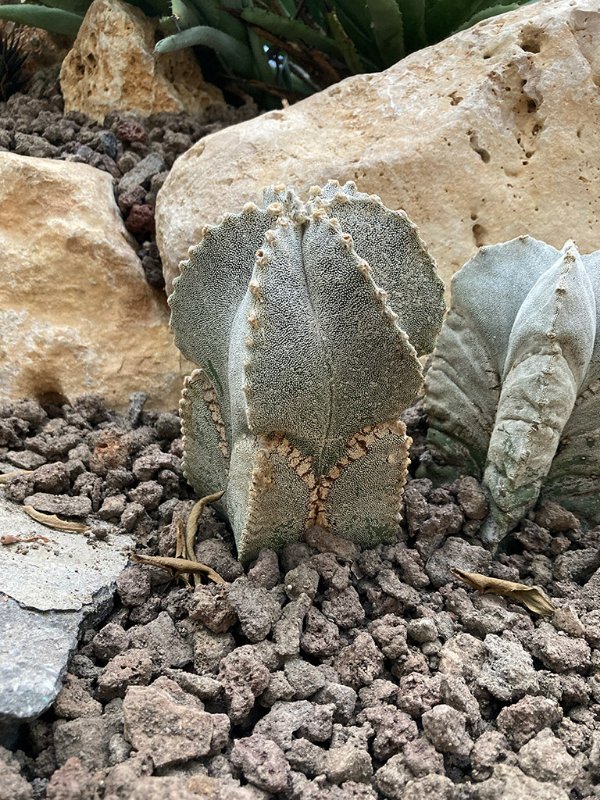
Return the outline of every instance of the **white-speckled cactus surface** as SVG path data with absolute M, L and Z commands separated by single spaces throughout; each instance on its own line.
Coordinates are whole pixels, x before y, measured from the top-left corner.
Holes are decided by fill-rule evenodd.
M 496 543 L 530 510 L 540 495 L 559 502 L 593 524 L 600 523 L 600 344 L 598 318 L 600 307 L 600 251 L 582 257 L 570 241 L 561 251 L 525 235 L 503 244 L 482 248 L 453 279 L 451 310 L 443 326 L 426 380 L 426 409 L 429 420 L 428 444 L 432 460 L 427 471 L 436 478 L 449 478 L 466 472 L 482 477 L 491 497 L 491 514 L 482 532 L 490 543 Z
M 389 211 L 378 198 L 360 193 L 353 184 L 329 183 L 322 189 L 315 188 L 305 204 L 291 190 L 278 187 L 267 189 L 262 207 L 251 204 L 204 231 L 203 239 L 190 253 L 170 299 L 175 340 L 182 353 L 199 367 L 186 380 L 181 404 L 185 475 L 200 496 L 224 489 L 221 505 L 233 528 L 240 558 L 249 559 L 263 547 L 278 548 L 300 537 L 306 528 L 317 524 L 366 545 L 395 538 L 410 444 L 398 415 L 415 397 L 423 378 L 417 356 L 431 352 L 444 314 L 443 285 L 413 225 L 402 212 Z

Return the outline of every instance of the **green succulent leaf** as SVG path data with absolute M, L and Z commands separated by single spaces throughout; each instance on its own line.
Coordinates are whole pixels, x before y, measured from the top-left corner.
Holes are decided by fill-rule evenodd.
M 513 2 L 511 3 L 494 5 L 478 12 L 471 17 L 463 24 L 458 27 L 454 32 L 467 29 L 484 20 L 507 12 L 515 10 L 524 4 L 517 2 Z
M 246 26 L 239 20 L 233 17 L 227 10 L 227 6 L 226 2 L 214 0 L 189 0 L 192 6 L 198 12 L 205 24 L 239 40 L 245 44 L 247 43 Z
M 196 26 L 160 40 L 155 47 L 155 52 L 159 54 L 172 52 L 193 46 L 200 45 L 211 48 L 226 61 L 232 71 L 244 77 L 253 77 L 253 61 L 252 54 L 248 47 L 241 45 L 237 39 L 222 31 L 206 26 Z
M 335 41 L 325 36 L 299 20 L 287 19 L 274 13 L 260 9 L 248 9 L 241 12 L 242 19 L 267 31 L 279 37 L 294 41 L 299 39 L 309 46 L 314 47 L 330 55 L 339 56 L 339 49 Z
M 52 8 L 59 9 L 84 16 L 91 4 L 92 0 L 49 0 L 42 5 Z
M 375 42 L 370 34 L 371 28 L 371 20 L 365 3 L 358 0 L 335 0 L 333 13 L 341 25 L 346 35 L 354 44 L 361 56 L 369 55 L 377 60 Z
M 375 39 L 380 56 L 386 66 L 390 66 L 403 58 L 405 54 L 404 35 L 404 25 L 403 16 L 395 0 L 367 0 L 367 7 L 371 15 L 371 23 Z
M 366 70 L 352 39 L 350 38 L 341 24 L 335 12 L 331 11 L 328 15 L 329 26 L 335 41 L 342 55 L 344 61 L 352 73 L 358 74 Z
M 427 45 L 427 36 L 425 28 L 425 0 L 398 0 L 398 4 L 403 18 L 404 28 L 404 38 L 405 42 L 410 43 L 410 51 L 418 49 Z
M 83 20 L 83 16 L 56 8 L 38 5 L 22 5 L 8 5 L 0 6 L 0 19 L 40 28 L 53 33 L 61 34 L 76 38 L 80 26 Z

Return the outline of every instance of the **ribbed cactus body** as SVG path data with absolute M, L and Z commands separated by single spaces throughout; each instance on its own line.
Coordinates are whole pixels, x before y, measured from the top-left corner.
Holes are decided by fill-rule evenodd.
M 600 342 L 598 335 L 600 303 L 600 253 L 582 257 L 570 241 L 561 251 L 529 237 L 522 237 L 503 244 L 483 248 L 453 278 L 451 309 L 438 340 L 426 381 L 425 406 L 429 420 L 430 475 L 444 480 L 466 472 L 482 477 L 491 499 L 491 514 L 484 528 L 484 538 L 495 544 L 520 521 L 541 495 L 564 504 L 594 524 L 600 522 Z
M 200 496 L 225 489 L 220 506 L 232 525 L 241 559 L 251 558 L 263 547 L 278 548 L 300 537 L 306 528 L 316 523 L 363 544 L 393 540 L 397 533 L 401 496 L 408 463 L 408 438 L 398 415 L 414 399 L 423 379 L 417 355 L 431 350 L 443 316 L 443 286 L 414 228 L 403 213 L 386 210 L 378 198 L 358 193 L 353 184 L 330 183 L 304 203 L 291 191 L 276 187 L 267 190 L 262 207 L 250 204 L 215 227 L 207 228 L 199 245 L 191 249 L 170 300 L 176 345 L 199 368 L 186 379 L 181 405 L 185 476 Z

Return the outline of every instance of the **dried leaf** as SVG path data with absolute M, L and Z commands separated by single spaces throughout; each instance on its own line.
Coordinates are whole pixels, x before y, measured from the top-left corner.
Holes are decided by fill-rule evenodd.
M 62 531 L 83 533 L 90 528 L 84 523 L 75 522 L 62 520 L 55 515 L 51 515 L 45 514 L 36 510 L 30 505 L 24 505 L 23 510 L 33 519 L 50 528 Z
M 468 572 L 454 567 L 451 572 L 454 576 L 482 593 L 499 595 L 510 599 L 523 605 L 533 612 L 542 615 L 552 615 L 556 608 L 540 587 L 530 587 L 524 584 L 498 579 L 476 573 Z
M 20 469 L 16 469 L 5 473 L 0 474 L 0 484 L 7 483 L 11 479 L 16 476 L 22 474 L 32 474 L 33 470 Z
M 204 574 L 215 583 L 225 583 L 226 581 L 214 570 L 208 566 L 196 561 L 175 557 L 149 556 L 145 556 L 135 553 L 131 553 L 131 559 L 135 562 L 151 566 L 157 566 L 175 573 L 199 573 Z

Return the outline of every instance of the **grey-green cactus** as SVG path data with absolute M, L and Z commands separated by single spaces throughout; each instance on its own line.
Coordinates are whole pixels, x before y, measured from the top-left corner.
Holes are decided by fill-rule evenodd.
M 200 367 L 186 379 L 180 408 L 184 438 L 184 474 L 200 496 L 225 489 L 220 505 L 232 525 L 240 559 L 252 558 L 262 547 L 278 548 L 301 537 L 305 528 L 317 524 L 366 545 L 396 537 L 410 441 L 398 416 L 416 395 L 423 378 L 417 356 L 431 351 L 444 313 L 443 286 L 413 225 L 402 212 L 388 211 L 377 197 L 360 194 L 352 183 L 329 182 L 323 189 L 315 188 L 306 204 L 283 186 L 266 190 L 263 206 L 247 205 L 241 213 L 227 216 L 220 225 L 204 229 L 202 242 L 191 249 L 170 299 L 175 342 L 185 356 Z
M 425 384 L 425 407 L 429 420 L 428 442 L 431 461 L 426 469 L 433 478 L 450 479 L 465 472 L 481 477 L 489 493 L 491 513 L 483 528 L 483 538 L 494 545 L 523 518 L 540 496 L 559 502 L 593 524 L 600 523 L 600 335 L 600 251 L 582 257 L 570 241 L 560 250 L 526 236 L 502 244 L 483 248 L 453 277 L 451 309 L 439 337 Z

